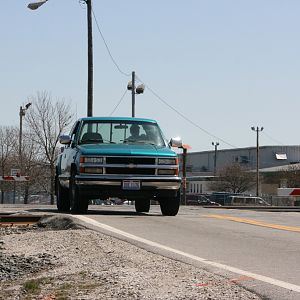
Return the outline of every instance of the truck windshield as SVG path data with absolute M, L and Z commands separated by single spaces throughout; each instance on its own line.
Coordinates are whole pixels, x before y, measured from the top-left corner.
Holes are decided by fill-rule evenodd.
M 166 144 L 162 135 L 161 131 L 156 123 L 146 122 L 114 121 L 105 120 L 103 121 L 90 121 L 84 122 L 82 126 L 80 131 L 78 143 L 81 144 L 97 144 L 101 143 L 106 144 L 151 144 L 159 147 L 162 146 L 164 147 Z

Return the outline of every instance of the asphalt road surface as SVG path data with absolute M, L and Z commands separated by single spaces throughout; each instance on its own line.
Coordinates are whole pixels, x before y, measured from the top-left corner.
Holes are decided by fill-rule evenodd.
M 152 206 L 149 214 L 135 214 L 134 206 L 126 205 L 121 206 L 90 206 L 88 214 L 84 215 L 71 215 L 80 222 L 84 222 L 95 229 L 128 241 L 151 251 L 199 266 L 224 276 L 268 299 L 300 299 L 300 212 L 282 212 L 278 211 L 272 212 L 248 210 L 239 210 L 196 207 L 181 207 L 179 214 L 175 217 L 167 217 L 161 216 L 159 206 Z M 47 212 L 56 213 L 55 209 L 40 209 Z

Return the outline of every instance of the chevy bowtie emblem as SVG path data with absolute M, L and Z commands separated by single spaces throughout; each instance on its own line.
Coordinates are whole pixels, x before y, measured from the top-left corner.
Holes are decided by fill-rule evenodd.
M 132 164 L 132 163 L 127 166 L 130 168 L 135 168 L 135 164 Z

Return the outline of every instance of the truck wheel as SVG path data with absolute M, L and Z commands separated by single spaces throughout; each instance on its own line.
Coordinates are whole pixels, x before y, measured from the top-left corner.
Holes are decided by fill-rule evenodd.
M 56 179 L 55 185 L 56 189 L 57 207 L 58 211 L 61 212 L 69 212 L 70 210 L 70 202 L 69 193 L 68 189 L 65 188 L 61 186 L 57 178 Z
M 162 214 L 162 215 L 169 216 L 174 216 L 178 214 L 180 203 L 180 197 L 168 197 L 164 198 L 161 198 L 159 201 Z
M 88 207 L 88 199 L 82 196 L 80 192 L 79 188 L 76 184 L 75 177 L 75 172 L 72 172 L 72 174 L 70 180 L 70 186 L 69 190 L 70 194 L 70 204 L 71 212 L 76 213 L 84 213 L 87 211 Z
M 135 208 L 136 212 L 140 213 L 141 212 L 149 212 L 150 208 L 150 199 L 143 199 L 135 201 Z

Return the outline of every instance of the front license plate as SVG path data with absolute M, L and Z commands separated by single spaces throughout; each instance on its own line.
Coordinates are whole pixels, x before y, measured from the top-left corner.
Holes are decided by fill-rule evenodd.
M 138 180 L 124 180 L 122 186 L 124 190 L 140 190 L 140 181 Z

